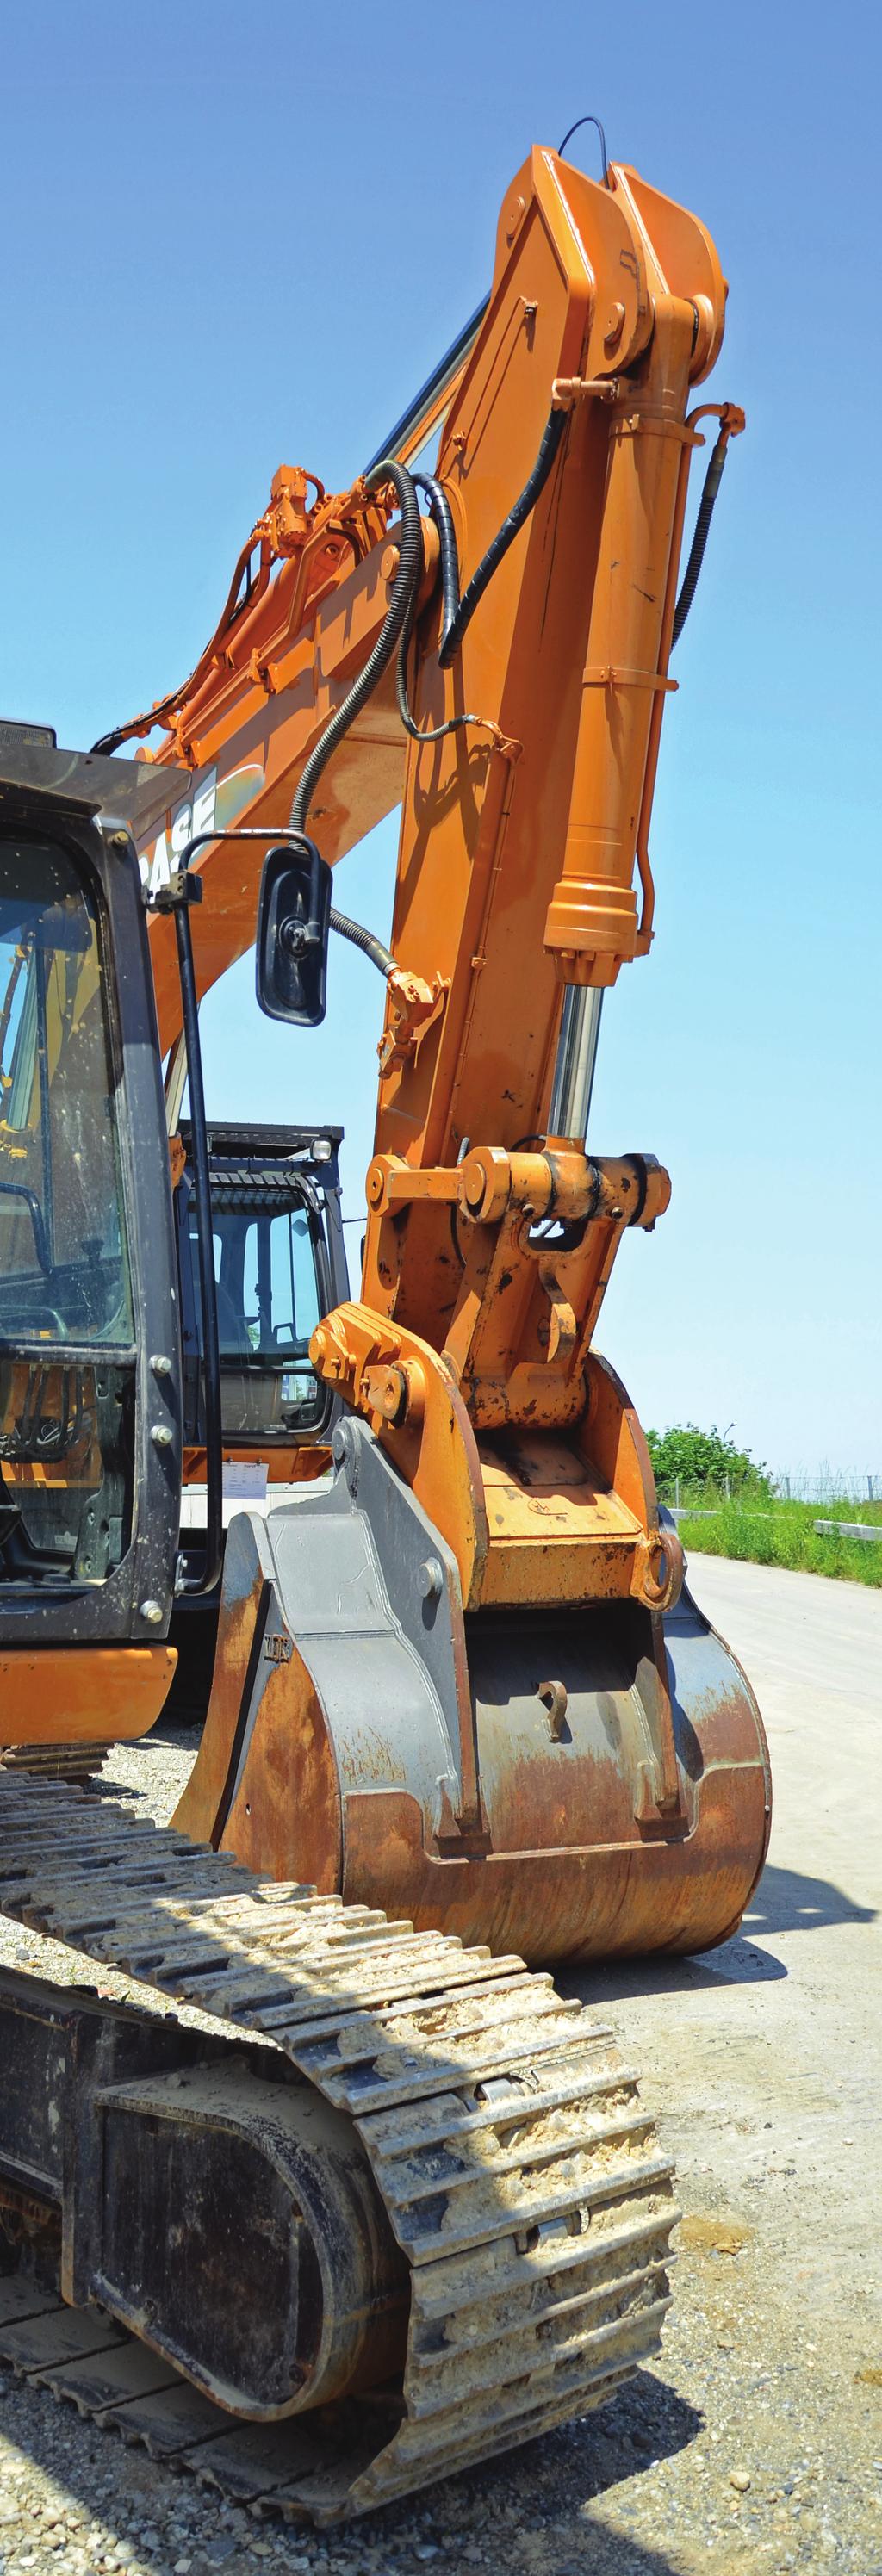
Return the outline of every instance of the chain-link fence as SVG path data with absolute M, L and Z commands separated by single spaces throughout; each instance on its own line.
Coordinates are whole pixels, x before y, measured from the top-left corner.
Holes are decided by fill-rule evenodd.
M 712 1489 L 695 1487 L 688 1478 L 675 1477 L 673 1493 L 667 1483 L 663 1498 L 676 1515 L 715 1516 L 723 1503 L 730 1501 L 753 1513 L 771 1510 L 773 1500 L 818 1506 L 843 1505 L 882 1507 L 882 1468 L 837 1470 L 827 1465 L 814 1469 L 768 1470 L 771 1493 L 767 1501 L 762 1490 L 750 1489 L 727 1477 Z
M 776 1471 L 773 1476 L 774 1490 L 781 1499 L 820 1504 L 835 1501 L 882 1503 L 882 1468 L 837 1470 L 825 1465 L 814 1470 L 802 1468 Z

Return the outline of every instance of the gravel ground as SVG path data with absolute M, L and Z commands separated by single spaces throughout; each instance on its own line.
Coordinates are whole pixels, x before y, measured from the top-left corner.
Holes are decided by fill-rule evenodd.
M 743 1933 L 708 1961 L 644 1963 L 562 1982 L 591 1999 L 613 1997 L 612 2015 L 629 2058 L 633 2048 L 677 2166 L 683 2218 L 663 2355 L 607 2408 L 524 2450 L 372 2518 L 320 2536 L 252 2518 L 95 2430 L 43 2393 L 0 2374 L 0 2576 L 116 2568 L 165 2576 L 266 2569 L 268 2576 L 416 2576 L 417 2569 L 505 2569 L 518 2576 L 781 2576 L 792 2568 L 839 2576 L 882 2576 L 882 2320 L 878 2299 L 878 1914 L 868 1895 L 868 1775 L 856 1740 L 851 1891 L 823 1875 L 846 1805 L 829 1794 L 830 1707 L 824 1701 L 825 1591 L 849 1589 L 735 1566 L 702 1570 L 698 1593 L 752 1669 L 769 1723 L 782 1812 L 764 1885 Z M 195 1738 L 171 1731 L 112 1753 L 103 1784 L 164 1822 L 192 1761 Z M 73 1956 L 0 1920 L 0 1960 L 69 1979 Z M 810 1703 L 801 1697 L 798 1745 L 785 1685 L 801 1652 L 815 1677 Z M 882 1602 L 871 1599 L 879 1620 L 866 1637 L 867 1689 L 877 1724 Z M 784 1631 L 764 1582 L 814 1589 L 785 1595 Z M 848 1770 L 850 1733 L 839 1726 L 836 1781 Z M 847 1703 L 859 1727 L 859 1679 L 851 1678 Z M 718 1572 L 735 1591 L 717 1607 L 713 1585 Z M 832 1640 L 833 1698 L 840 1667 Z

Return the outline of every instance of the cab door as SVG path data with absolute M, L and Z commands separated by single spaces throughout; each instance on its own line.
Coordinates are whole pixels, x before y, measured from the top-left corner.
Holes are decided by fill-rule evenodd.
M 29 779 L 0 777 L 0 1741 L 39 1741 L 71 1734 L 69 1704 L 89 1693 L 84 1667 L 55 1668 L 56 1650 L 135 1645 L 151 1658 L 134 1687 L 141 1725 L 151 1691 L 159 1707 L 170 1677 L 166 1638 L 174 1590 L 180 1483 L 180 1363 L 167 1144 L 146 924 L 135 845 L 127 827 L 87 811 L 96 794 L 95 771 L 113 773 L 109 792 L 124 809 L 127 763 L 75 761 L 52 750 L 43 780 L 34 755 Z M 127 1734 L 126 1709 L 95 1706 L 95 1733 Z M 56 1688 L 54 1710 L 38 1687 L 40 1674 Z M 59 792 L 58 762 L 70 766 Z

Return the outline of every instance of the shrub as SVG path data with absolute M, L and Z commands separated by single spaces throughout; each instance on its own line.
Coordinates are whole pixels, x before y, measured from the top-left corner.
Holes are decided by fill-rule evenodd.
M 755 1462 L 748 1451 L 737 1449 L 728 1433 L 721 1434 L 715 1425 L 708 1433 L 691 1424 L 670 1427 L 661 1435 L 650 1429 L 646 1435 L 660 1501 L 667 1504 L 676 1502 L 678 1482 L 681 1501 L 710 1500 L 723 1496 L 756 1501 L 772 1499 L 772 1483 L 766 1463 Z

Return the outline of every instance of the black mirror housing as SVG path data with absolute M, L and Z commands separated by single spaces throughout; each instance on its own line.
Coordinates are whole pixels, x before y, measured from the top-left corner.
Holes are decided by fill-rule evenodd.
M 306 835 L 268 849 L 262 872 L 256 928 L 256 989 L 259 1006 L 267 1016 L 296 1026 L 316 1027 L 323 1021 L 326 1009 L 327 956 L 330 922 L 332 870 Z

